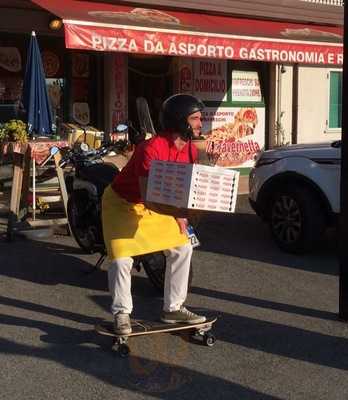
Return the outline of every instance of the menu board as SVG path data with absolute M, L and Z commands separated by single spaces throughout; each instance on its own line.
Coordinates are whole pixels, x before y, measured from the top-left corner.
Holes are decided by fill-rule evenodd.
M 239 172 L 217 167 L 212 167 L 196 164 L 189 164 L 160 161 L 155 160 L 151 164 L 146 198 L 147 201 L 170 205 L 177 207 L 205 210 L 230 213 L 235 211 L 236 200 L 238 191 Z

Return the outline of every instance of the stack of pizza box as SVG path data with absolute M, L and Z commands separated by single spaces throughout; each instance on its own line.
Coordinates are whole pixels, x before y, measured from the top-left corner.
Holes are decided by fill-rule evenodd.
M 183 208 L 232 213 L 235 211 L 236 202 L 238 190 L 239 172 L 234 170 L 214 166 L 214 167 L 196 164 L 186 164 L 162 161 L 152 161 L 150 169 L 146 199 L 148 201 Z

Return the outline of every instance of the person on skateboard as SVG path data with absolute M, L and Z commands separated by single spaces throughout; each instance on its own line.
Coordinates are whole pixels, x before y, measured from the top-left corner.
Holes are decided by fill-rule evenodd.
M 166 257 L 166 265 L 163 309 L 160 319 L 166 323 L 184 323 L 193 324 L 205 322 L 206 317 L 191 312 L 183 306 L 187 296 L 192 250 L 186 231 L 187 225 L 187 210 L 163 205 L 145 202 L 147 182 L 151 161 L 156 160 L 185 163 L 193 163 L 197 161 L 198 151 L 191 141 L 191 137 L 199 137 L 202 126 L 201 120 L 204 104 L 193 95 L 178 94 L 170 97 L 163 103 L 160 116 L 163 132 L 137 146 L 129 162 L 115 178 L 111 185 L 104 192 L 102 202 L 102 213 L 103 233 L 108 255 L 111 261 L 108 270 L 108 285 L 112 300 L 111 311 L 114 317 L 115 334 L 126 335 L 132 332 L 130 317 L 133 307 L 131 292 L 131 273 L 133 262 L 132 257 L 162 250 Z

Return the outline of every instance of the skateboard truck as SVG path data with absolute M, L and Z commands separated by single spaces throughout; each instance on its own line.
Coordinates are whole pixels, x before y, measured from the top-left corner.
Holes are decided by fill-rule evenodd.
M 121 357 L 124 358 L 128 356 L 130 352 L 130 348 L 127 343 L 128 341 L 128 337 L 124 336 L 122 336 L 114 338 L 112 348 L 115 348 L 118 352 Z
M 204 345 L 211 347 L 216 343 L 216 337 L 210 332 L 211 328 L 211 325 L 210 327 L 199 329 L 196 330 L 191 336 L 192 339 L 195 340 L 203 340 Z

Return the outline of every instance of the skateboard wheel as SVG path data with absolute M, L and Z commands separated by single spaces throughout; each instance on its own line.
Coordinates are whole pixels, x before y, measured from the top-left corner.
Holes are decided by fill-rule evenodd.
M 204 344 L 209 347 L 215 346 L 213 345 L 216 343 L 216 339 L 214 335 L 210 334 L 205 334 L 203 338 Z
M 121 344 L 118 349 L 119 355 L 123 358 L 129 357 L 128 356 L 130 352 L 130 349 L 128 345 L 124 344 Z

